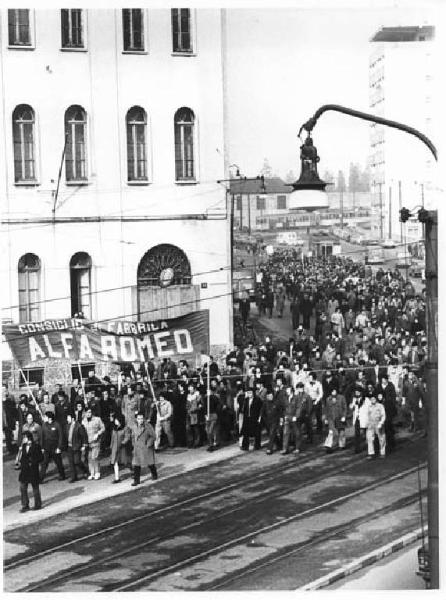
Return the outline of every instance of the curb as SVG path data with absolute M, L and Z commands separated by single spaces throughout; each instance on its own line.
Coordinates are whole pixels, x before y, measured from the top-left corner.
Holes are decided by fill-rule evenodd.
M 390 543 L 375 550 L 334 571 L 299 588 L 295 591 L 314 591 L 332 584 L 356 572 L 377 562 L 383 558 L 392 554 L 411 544 L 422 537 L 422 529 L 419 528 L 399 538 Z M 424 533 L 427 534 L 427 527 L 424 527 Z

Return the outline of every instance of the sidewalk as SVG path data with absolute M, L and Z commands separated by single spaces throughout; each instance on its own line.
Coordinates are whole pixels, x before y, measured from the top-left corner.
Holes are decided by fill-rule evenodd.
M 19 471 L 14 469 L 14 460 L 6 459 L 4 454 L 3 461 L 3 530 L 8 531 L 20 526 L 46 519 L 54 515 L 66 512 L 74 508 L 99 501 L 104 498 L 116 496 L 130 491 L 132 479 L 129 469 L 122 469 L 120 476 L 123 482 L 113 485 L 113 470 L 107 457 L 100 459 L 102 479 L 90 481 L 82 479 L 70 485 L 68 476 L 65 481 L 58 481 L 58 472 L 53 464 L 48 471 L 45 484 L 40 486 L 42 498 L 43 509 L 39 511 L 31 510 L 25 513 L 20 513 L 21 504 L 18 479 Z M 165 449 L 156 454 L 156 459 L 159 477 L 158 482 L 174 476 L 245 454 L 240 452 L 239 444 L 235 442 L 210 453 L 204 447 L 193 449 L 181 448 Z M 139 488 L 156 485 L 145 469 Z M 398 441 L 415 436 L 401 429 L 396 436 Z M 353 427 L 347 426 L 346 431 L 347 442 L 354 434 Z M 323 443 L 315 443 L 312 448 L 317 451 L 323 447 Z M 33 505 L 32 491 L 29 486 L 30 504 Z M 64 461 L 68 475 L 69 471 L 67 461 Z M 264 435 L 262 445 L 267 443 Z
M 63 481 L 57 481 L 58 474 L 54 464 L 50 467 L 44 484 L 40 486 L 43 508 L 40 512 L 31 510 L 23 514 L 19 512 L 21 507 L 19 486 L 18 479 L 19 471 L 14 469 L 14 460 L 7 460 L 3 456 L 3 530 L 8 531 L 16 527 L 32 523 L 72 509 L 98 501 L 106 497 L 113 497 L 131 490 L 132 477 L 128 468 L 122 469 L 120 476 L 123 482 L 113 485 L 113 470 L 107 457 L 100 459 L 102 479 L 89 481 L 82 479 L 74 483 L 69 484 L 69 477 Z M 207 451 L 205 446 L 196 449 L 176 448 L 163 450 L 156 454 L 157 467 L 160 481 L 173 476 L 240 455 L 239 443 L 232 443 L 211 453 Z M 150 474 L 143 470 L 141 483 L 138 488 L 157 484 L 151 480 Z M 30 504 L 33 505 L 31 485 L 29 486 Z M 69 472 L 66 460 L 64 462 L 68 476 Z

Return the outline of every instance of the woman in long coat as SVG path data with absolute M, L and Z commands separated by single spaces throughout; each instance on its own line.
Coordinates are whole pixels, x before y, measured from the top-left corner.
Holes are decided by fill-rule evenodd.
M 112 426 L 110 446 L 110 463 L 113 465 L 115 478 L 112 483 L 119 483 L 121 480 L 119 474 L 119 465 L 127 465 L 130 463 L 130 459 L 128 446 L 131 439 L 131 433 L 128 427 L 125 426 L 124 416 L 118 413 L 110 415 L 110 419 L 112 422 Z
M 136 418 L 136 423 L 132 428 L 133 457 L 132 462 L 134 469 L 134 480 L 131 486 L 135 486 L 140 483 L 141 467 L 148 466 L 152 475 L 152 479 L 157 479 L 157 470 L 155 464 L 155 458 L 154 445 L 156 437 L 155 431 L 150 423 L 144 420 L 144 415 L 139 412 Z

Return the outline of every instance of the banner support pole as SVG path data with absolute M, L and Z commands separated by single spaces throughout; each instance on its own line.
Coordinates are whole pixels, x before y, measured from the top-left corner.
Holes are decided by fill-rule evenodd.
M 19 370 L 24 380 L 29 393 L 31 396 L 34 402 L 38 412 L 39 413 L 41 418 L 43 419 L 43 415 L 38 404 L 31 388 L 29 384 L 29 382 L 24 373 L 23 369 L 19 365 Z

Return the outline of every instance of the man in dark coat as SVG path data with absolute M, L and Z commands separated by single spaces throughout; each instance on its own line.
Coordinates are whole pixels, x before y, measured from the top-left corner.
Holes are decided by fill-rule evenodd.
M 384 423 L 384 427 L 386 438 L 386 454 L 390 453 L 395 448 L 395 439 L 394 420 L 397 415 L 396 391 L 393 383 L 389 381 L 387 376 L 383 376 L 381 379 L 381 384 L 377 386 L 377 399 L 383 403 L 385 410 L 386 418 Z
M 62 480 L 66 479 L 62 458 L 62 448 L 64 436 L 63 433 L 62 428 L 58 422 L 54 420 L 54 414 L 50 412 L 46 412 L 47 422 L 43 423 L 42 432 L 42 445 L 44 452 L 44 459 L 41 469 L 40 482 L 43 483 L 50 460 L 53 460 L 58 470 L 59 474 L 58 480 Z
M 252 436 L 254 439 L 254 450 L 260 449 L 261 441 L 261 428 L 260 423 L 261 419 L 262 401 L 259 396 L 255 395 L 253 389 L 249 387 L 246 391 L 244 396 L 240 398 L 238 409 L 239 414 L 243 414 L 243 422 L 241 430 L 242 440 L 241 450 L 249 451 L 250 439 Z
M 67 415 L 66 433 L 65 431 L 67 442 L 67 450 L 70 468 L 71 477 L 69 482 L 72 483 L 78 480 L 76 468 L 78 467 L 87 479 L 90 470 L 82 460 L 82 451 L 84 451 L 88 443 L 88 438 L 87 433 L 82 423 L 82 412 L 80 415 L 80 419 L 77 421 L 71 413 Z
M 23 437 L 23 443 L 21 448 L 19 462 L 20 466 L 19 483 L 20 481 L 21 503 L 22 507 L 20 512 L 25 512 L 29 510 L 29 506 L 28 485 L 31 484 L 33 490 L 34 504 L 34 510 L 41 510 L 41 498 L 39 486 L 39 464 L 43 459 L 42 450 L 39 444 L 33 440 L 33 436 L 31 432 L 24 432 Z
M 154 480 L 158 478 L 155 462 L 154 442 L 156 438 L 155 431 L 151 425 L 144 418 L 144 413 L 138 413 L 136 417 L 136 422 L 131 429 L 132 436 L 133 454 L 132 463 L 134 470 L 134 478 L 131 486 L 139 485 L 142 467 L 148 466 Z
M 266 397 L 261 410 L 261 418 L 265 424 L 268 432 L 269 438 L 266 454 L 271 455 L 273 452 L 275 442 L 278 448 L 281 446 L 280 433 L 280 421 L 283 416 L 283 402 L 281 399 L 281 395 L 276 395 L 274 396 L 272 392 L 267 392 Z

